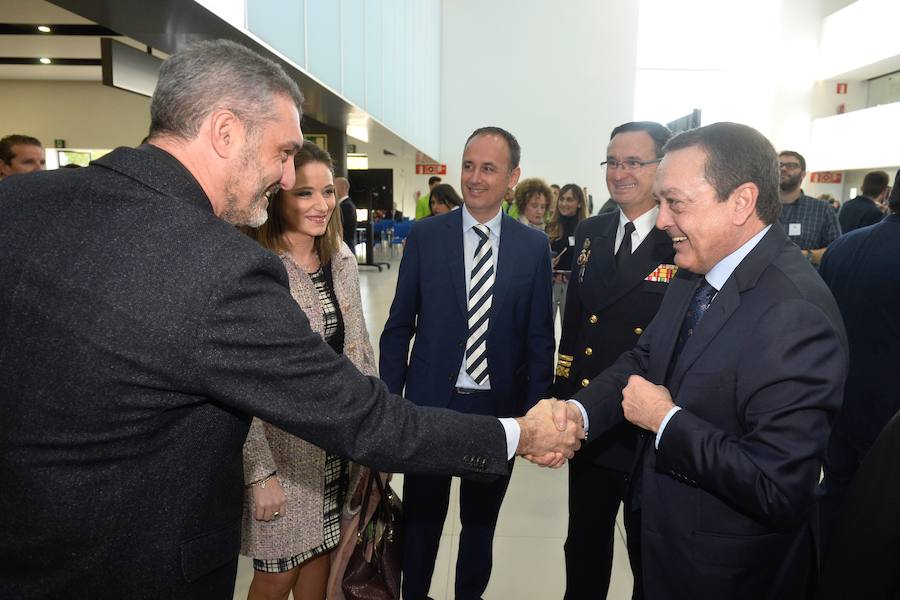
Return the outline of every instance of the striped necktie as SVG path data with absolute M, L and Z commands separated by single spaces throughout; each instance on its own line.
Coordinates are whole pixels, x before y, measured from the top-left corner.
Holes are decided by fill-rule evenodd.
M 492 290 L 494 282 L 494 269 L 492 255 L 492 247 L 489 236 L 490 230 L 486 225 L 480 224 L 474 226 L 473 230 L 480 238 L 475 252 L 471 274 L 468 302 L 468 334 L 465 355 L 465 363 L 466 373 L 479 385 L 485 382 L 488 376 L 487 353 L 486 343 L 488 334 L 489 314 L 492 302 Z

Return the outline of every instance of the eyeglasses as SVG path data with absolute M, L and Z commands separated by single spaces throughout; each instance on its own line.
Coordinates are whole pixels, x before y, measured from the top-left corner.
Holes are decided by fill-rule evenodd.
M 800 169 L 801 165 L 797 162 L 779 162 L 779 169 L 783 169 L 792 170 Z
M 660 162 L 663 158 L 658 158 L 653 160 L 641 161 L 632 159 L 621 161 L 611 159 L 601 162 L 601 166 L 604 166 L 611 170 L 619 169 L 620 168 L 627 171 L 635 170 L 651 164 L 655 164 Z

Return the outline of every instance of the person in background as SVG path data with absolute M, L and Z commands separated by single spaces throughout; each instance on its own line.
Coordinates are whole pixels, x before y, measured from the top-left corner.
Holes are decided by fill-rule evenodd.
M 515 193 L 514 188 L 508 188 L 505 193 L 501 205 L 501 210 L 512 218 L 518 220 L 519 216 L 518 210 L 515 204 Z
M 340 516 L 351 478 L 351 463 L 260 419 L 254 417 L 243 450 L 246 489 L 244 506 L 242 553 L 253 558 L 254 575 L 247 598 L 253 600 L 294 597 L 303 600 L 324 599 L 330 566 L 330 554 L 340 540 Z M 293 158 L 297 178 L 293 188 L 280 191 L 269 204 L 267 222 L 251 234 L 262 245 L 280 256 L 287 273 L 292 297 L 305 312 L 311 327 L 339 354 L 344 354 L 363 374 L 376 375 L 373 349 L 369 340 L 363 315 L 356 258 L 342 240 L 341 214 L 336 209 L 336 186 L 332 175 L 333 163 L 328 153 L 307 140 Z M 357 467 L 352 478 L 355 485 L 361 477 Z
M 439 184 L 432 189 L 430 196 L 430 201 L 431 215 L 435 215 L 444 214 L 460 207 L 463 203 L 462 199 L 450 184 Z
M 900 301 L 900 193 L 894 193 L 889 203 L 893 213 L 875 224 L 846 233 L 830 245 L 822 260 L 820 274 L 837 302 L 846 327 L 850 348 L 848 377 L 844 389 L 841 411 L 836 420 L 827 446 L 820 493 L 822 497 L 819 506 L 823 555 L 827 552 L 831 536 L 843 510 L 846 496 L 858 468 L 875 440 L 886 424 L 900 408 L 900 381 L 896 374 L 900 358 L 900 320 L 897 315 Z
M 342 236 L 345 243 L 353 250 L 355 247 L 357 218 L 356 211 L 356 205 L 349 196 L 350 185 L 348 179 L 344 177 L 337 177 L 334 179 L 335 193 L 337 198 L 342 226 Z
M 534 229 L 545 231 L 544 217 L 552 194 L 550 187 L 542 180 L 537 178 L 530 178 L 521 181 L 515 188 L 515 205 L 520 216 L 518 221 Z
M 587 216 L 585 200 L 581 188 L 574 184 L 566 184 L 561 191 L 547 229 L 547 233 L 550 240 L 554 274 L 553 295 L 553 301 L 554 321 L 558 310 L 560 316 L 564 321 L 565 298 L 573 262 L 575 238 L 575 227 Z
M 557 202 L 560 194 L 560 186 L 556 183 L 549 185 L 552 193 L 548 207 L 547 211 L 545 214 L 545 224 L 549 225 L 551 216 L 555 213 L 556 209 Z
M 416 207 L 415 218 L 418 220 L 428 216 L 431 214 L 430 205 L 430 193 L 434 188 L 434 187 L 442 182 L 441 177 L 435 176 L 431 176 L 428 180 L 429 192 L 418 197 L 416 201 Z
M 13 134 L 0 139 L 0 178 L 5 178 L 11 175 L 40 171 L 45 169 L 45 154 L 43 146 L 39 140 L 31 136 L 17 134 Z
M 885 171 L 870 171 L 865 176 L 861 188 L 861 194 L 855 198 L 849 200 L 842 206 L 838 216 L 842 233 L 845 234 L 853 230 L 878 223 L 885 217 L 881 207 L 890 194 L 889 177 Z
M 818 265 L 828 245 L 840 236 L 841 231 L 837 216 L 831 208 L 818 200 L 804 194 L 801 185 L 806 174 L 806 160 L 798 152 L 787 150 L 779 153 L 778 157 L 780 170 L 780 195 L 782 207 L 779 220 L 789 238 L 798 245 L 813 265 Z

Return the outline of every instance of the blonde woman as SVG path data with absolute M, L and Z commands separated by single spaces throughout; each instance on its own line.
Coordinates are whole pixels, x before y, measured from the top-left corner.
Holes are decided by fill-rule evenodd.
M 254 574 L 247 599 L 286 599 L 292 591 L 296 600 L 324 600 L 334 550 L 340 541 L 341 515 L 348 489 L 355 489 L 361 474 L 346 461 L 254 417 L 244 448 L 245 494 L 242 553 L 253 558 Z M 374 356 L 363 319 L 356 258 L 343 241 L 340 212 L 335 210 L 336 200 L 330 155 L 308 141 L 295 156 L 296 183 L 293 189 L 281 191 L 270 203 L 267 222 L 252 234 L 262 245 L 279 254 L 289 277 L 291 293 L 313 327 L 337 353 L 343 353 L 366 375 L 376 374 Z

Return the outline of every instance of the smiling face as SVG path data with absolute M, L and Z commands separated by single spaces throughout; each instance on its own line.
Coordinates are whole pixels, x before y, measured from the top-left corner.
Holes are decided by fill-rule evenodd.
M 748 237 L 739 231 L 741 215 L 736 212 L 736 193 L 732 193 L 726 201 L 720 201 L 715 190 L 706 179 L 704 174 L 706 154 L 701 148 L 694 146 L 668 152 L 659 167 L 653 190 L 659 200 L 660 208 L 656 226 L 667 232 L 672 239 L 676 253 L 675 264 L 696 274 L 706 274 L 717 263 L 740 247 Z
M 332 172 L 328 166 L 320 162 L 309 162 L 296 169 L 296 182 L 292 189 L 281 192 L 281 208 L 285 231 L 289 233 L 300 234 L 313 238 L 324 235 L 336 205 L 336 198 Z
M 559 196 L 557 205 L 560 215 L 570 217 L 576 215 L 580 207 L 580 202 L 571 190 L 568 190 L 560 196 Z
M 632 169 L 606 167 L 606 181 L 611 197 L 631 220 L 653 208 L 655 201 L 652 194 L 653 184 L 658 165 L 654 163 Z M 620 163 L 626 161 L 651 161 L 657 158 L 655 144 L 650 135 L 643 131 L 631 131 L 616 134 L 609 143 L 607 151 L 607 160 L 614 160 Z
M 257 227 L 265 222 L 269 197 L 279 189 L 291 189 L 296 179 L 291 158 L 303 142 L 299 122 L 299 113 L 291 100 L 283 96 L 276 96 L 274 100 L 276 119 L 263 123 L 255 133 L 244 137 L 243 146 L 232 166 L 224 187 L 224 208 L 221 217 L 231 224 Z
M 506 141 L 498 135 L 481 134 L 472 139 L 465 148 L 462 163 L 461 186 L 466 207 L 474 218 L 484 222 L 496 216 L 508 189 L 515 186 L 518 180 L 520 171 L 518 167 L 510 171 L 510 153 Z

